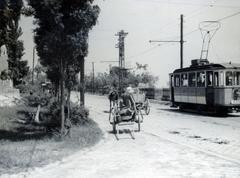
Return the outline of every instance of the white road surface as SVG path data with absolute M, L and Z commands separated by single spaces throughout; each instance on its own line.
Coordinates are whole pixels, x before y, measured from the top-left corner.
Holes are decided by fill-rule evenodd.
M 157 178 L 177 178 L 181 177 L 186 178 L 193 177 L 200 178 L 240 178 L 240 114 L 229 115 L 228 117 L 217 117 L 203 116 L 191 113 L 182 113 L 175 109 L 171 109 L 168 105 L 155 104 L 151 103 L 151 110 L 150 115 L 144 116 L 144 120 L 142 124 L 142 131 L 134 133 L 135 139 L 133 139 L 129 133 L 125 132 L 118 135 L 119 140 L 116 139 L 115 135 L 111 133 L 112 128 L 108 121 L 108 116 L 109 104 L 106 96 L 88 95 L 86 97 L 87 105 L 90 110 L 90 115 L 99 125 L 105 134 L 104 138 L 100 143 L 93 147 L 80 151 L 69 157 L 65 158 L 60 162 L 53 163 L 44 167 L 38 168 L 22 173 L 15 175 L 2 175 L 2 178 L 8 177 L 59 178 Z M 77 101 L 77 95 L 73 95 L 73 100 Z M 137 124 L 135 126 L 137 130 Z

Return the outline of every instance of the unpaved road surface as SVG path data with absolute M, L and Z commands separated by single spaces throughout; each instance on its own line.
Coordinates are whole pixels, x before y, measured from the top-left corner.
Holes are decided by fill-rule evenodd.
M 112 132 L 112 128 L 108 121 L 108 116 L 109 104 L 106 96 L 88 95 L 86 97 L 87 105 L 91 112 L 91 116 L 105 133 L 105 137 L 100 143 L 93 147 L 80 151 L 69 157 L 63 159 L 63 161 L 54 163 L 40 168 L 36 168 L 27 172 L 14 175 L 2 175 L 2 177 L 12 177 L 61 178 L 113 178 L 117 177 L 122 178 L 160 178 L 199 177 L 203 178 L 210 177 L 223 178 L 227 177 L 232 178 L 240 178 L 240 115 L 234 114 L 227 117 L 217 117 L 203 116 L 191 113 L 182 113 L 175 109 L 172 109 L 167 105 L 152 103 L 150 115 L 144 117 L 141 132 L 134 132 L 135 139 L 134 140 L 128 132 L 124 132 L 118 135 L 118 141 Z M 77 94 L 73 96 L 73 100 L 77 101 Z M 127 126 L 121 129 L 127 129 Z M 135 126 L 137 130 L 137 124 Z

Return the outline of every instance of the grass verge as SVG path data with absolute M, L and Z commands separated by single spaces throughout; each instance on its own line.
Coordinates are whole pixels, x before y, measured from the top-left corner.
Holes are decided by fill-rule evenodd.
M 35 133 L 27 132 L 23 129 L 19 129 L 23 126 L 17 122 L 18 118 L 17 107 L 1 107 L 0 110 L 0 174 L 15 174 L 15 173 L 28 171 L 28 169 L 34 167 L 39 167 L 60 160 L 64 157 L 68 156 L 84 148 L 89 147 L 94 145 L 102 138 L 103 134 L 98 126 L 94 121 L 90 120 L 86 124 L 72 127 L 71 132 L 71 137 L 67 137 L 61 141 L 56 137 L 48 135 L 42 132 Z

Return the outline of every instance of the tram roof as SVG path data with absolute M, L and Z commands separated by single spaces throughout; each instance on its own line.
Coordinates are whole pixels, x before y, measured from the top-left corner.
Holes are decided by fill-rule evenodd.
M 223 63 L 219 64 L 209 63 L 211 64 L 201 65 L 191 66 L 186 68 L 178 69 L 176 69 L 173 73 L 189 72 L 190 71 L 205 70 L 211 70 L 226 69 L 240 69 L 240 63 Z

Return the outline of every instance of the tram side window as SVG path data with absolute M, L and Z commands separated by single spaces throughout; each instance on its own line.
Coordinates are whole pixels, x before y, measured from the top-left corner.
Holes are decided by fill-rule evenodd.
M 212 71 L 208 71 L 207 74 L 207 86 L 213 86 L 213 72 Z
M 206 78 L 205 73 L 206 72 L 198 72 L 197 75 L 197 86 L 200 87 L 205 87 Z
M 195 87 L 196 85 L 196 77 L 195 73 L 189 73 L 189 87 Z
M 181 74 L 181 86 L 188 86 L 188 75 L 186 74 Z
M 232 71 L 227 71 L 226 74 L 226 86 L 232 86 L 233 84 L 233 75 Z
M 216 72 L 214 74 L 214 86 L 219 86 L 219 74 L 220 73 Z
M 174 78 L 174 85 L 175 87 L 179 87 L 180 85 L 180 75 L 175 75 Z
M 235 72 L 234 73 L 234 84 L 236 85 L 240 85 L 240 71 L 238 72 L 239 71 Z
M 222 86 L 224 85 L 224 75 L 223 71 L 221 71 L 219 77 L 220 77 L 219 80 L 219 85 Z

